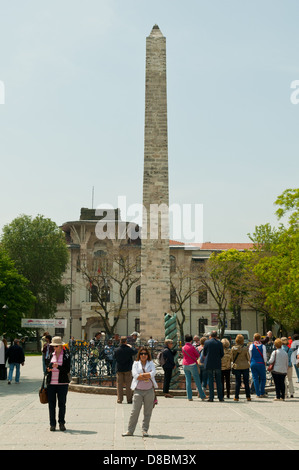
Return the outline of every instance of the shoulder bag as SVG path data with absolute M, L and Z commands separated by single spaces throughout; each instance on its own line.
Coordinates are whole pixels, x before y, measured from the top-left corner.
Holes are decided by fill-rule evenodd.
M 267 369 L 270 373 L 272 370 L 273 370 L 276 358 L 276 350 L 275 353 L 274 362 L 270 364 L 269 365 Z
M 192 359 L 195 361 L 199 374 L 200 372 L 200 363 L 199 365 L 198 360 L 200 360 L 200 354 L 198 358 L 194 358 L 183 348 L 182 347 L 182 351 L 186 354 Z
M 45 386 L 45 374 L 44 376 L 41 388 L 39 390 L 39 398 L 41 403 L 43 404 L 47 404 L 48 402 L 47 388 Z

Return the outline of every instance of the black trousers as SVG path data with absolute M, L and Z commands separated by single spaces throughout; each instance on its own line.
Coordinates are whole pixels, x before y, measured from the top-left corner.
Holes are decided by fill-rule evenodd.
M 221 379 L 223 390 L 223 395 L 224 393 L 224 388 L 225 390 L 224 383 L 226 384 L 226 388 L 227 398 L 231 397 L 230 396 L 230 377 L 231 369 L 226 369 L 228 370 L 221 370 Z
M 285 380 L 286 374 L 272 373 L 272 376 L 274 381 L 276 393 L 276 398 L 281 399 L 279 398 L 285 399 Z
M 172 375 L 172 369 L 164 369 L 164 378 L 163 389 L 163 393 L 168 393 L 169 391 L 170 383 Z
M 49 384 L 47 387 L 48 401 L 49 414 L 50 422 L 50 426 L 56 426 L 56 403 L 58 400 L 58 424 L 65 424 L 66 402 L 67 395 L 68 391 L 68 384 L 58 385 L 53 385 Z
M 0 367 L 0 380 L 6 380 L 7 378 L 7 367 L 6 369 L 5 364 L 1 364 Z

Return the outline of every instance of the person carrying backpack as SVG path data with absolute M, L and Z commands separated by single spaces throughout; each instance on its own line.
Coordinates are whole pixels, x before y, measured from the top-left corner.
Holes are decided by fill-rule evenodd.
M 172 370 L 175 369 L 176 365 L 175 364 L 174 357 L 177 351 L 172 349 L 173 343 L 174 342 L 170 339 L 166 339 L 165 342 L 165 347 L 163 351 L 162 356 L 159 360 L 160 364 L 161 364 L 164 371 L 163 393 L 166 398 L 173 398 L 173 395 L 169 394 L 170 381 L 171 381 L 172 374 Z

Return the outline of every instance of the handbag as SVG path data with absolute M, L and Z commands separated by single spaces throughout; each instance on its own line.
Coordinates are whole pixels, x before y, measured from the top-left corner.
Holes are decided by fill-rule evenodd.
M 238 356 L 240 353 L 238 352 L 236 356 L 232 365 L 232 374 L 234 374 L 235 376 L 236 363 Z
M 270 373 L 272 370 L 273 370 L 276 358 L 276 352 L 275 350 L 275 355 L 274 362 L 270 364 L 269 365 L 267 369 Z
M 45 376 L 44 376 L 41 388 L 39 390 L 39 398 L 41 403 L 43 404 L 47 404 L 48 402 L 47 388 L 45 386 Z

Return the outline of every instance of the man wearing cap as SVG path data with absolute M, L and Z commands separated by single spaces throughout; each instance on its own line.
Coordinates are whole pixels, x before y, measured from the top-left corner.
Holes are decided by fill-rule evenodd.
M 117 389 L 117 403 L 122 403 L 123 399 L 123 387 L 126 386 L 126 395 L 128 403 L 132 403 L 132 399 L 133 391 L 131 390 L 132 374 L 133 357 L 139 352 L 131 345 L 127 343 L 127 337 L 122 335 L 120 342 L 120 346 L 114 350 L 114 357 L 116 361 L 116 365 Z
M 140 340 L 138 332 L 132 332 L 132 333 L 127 339 L 127 344 L 131 344 L 133 347 L 135 346 L 139 347 L 140 345 Z

